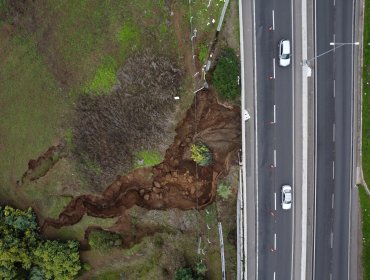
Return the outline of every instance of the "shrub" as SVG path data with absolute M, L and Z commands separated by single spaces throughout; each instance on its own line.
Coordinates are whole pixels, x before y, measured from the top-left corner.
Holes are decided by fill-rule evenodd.
M 204 263 L 200 261 L 199 261 L 196 263 L 195 270 L 197 274 L 197 275 L 201 276 L 205 276 L 206 272 L 207 272 L 207 268 L 205 264 L 206 263 Z
M 201 166 L 207 166 L 211 164 L 212 162 L 212 154 L 210 150 L 204 143 L 199 142 L 197 143 L 192 145 L 191 148 L 192 156 L 191 156 L 194 161 Z
M 218 94 L 222 97 L 227 100 L 234 100 L 240 93 L 240 87 L 238 84 L 238 78 L 237 78 L 240 74 L 239 60 L 235 53 L 234 49 L 228 48 L 222 51 L 217 61 L 215 69 L 212 75 L 212 82 Z
M 220 182 L 218 186 L 217 191 L 218 194 L 221 198 L 226 199 L 230 196 L 231 192 L 231 188 L 230 184 L 229 184 L 225 182 Z
M 91 247 L 92 248 L 97 250 L 101 252 L 105 252 L 107 251 L 114 246 L 118 245 L 116 244 L 121 244 L 121 238 L 119 234 L 118 234 L 103 230 L 93 230 L 89 235 L 89 240 L 88 242 Z
M 163 238 L 162 237 L 162 236 L 157 234 L 156 236 L 155 234 L 154 240 L 154 244 L 157 248 L 161 248 L 163 246 L 164 242 Z
M 190 268 L 180 268 L 180 269 L 176 271 L 175 277 L 174 280 L 194 280 L 193 275 L 192 277 L 192 272 Z

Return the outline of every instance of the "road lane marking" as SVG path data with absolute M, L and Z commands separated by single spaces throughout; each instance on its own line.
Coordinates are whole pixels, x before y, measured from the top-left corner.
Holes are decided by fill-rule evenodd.
M 333 142 L 335 142 L 335 122 L 333 125 Z
M 331 236 L 330 245 L 332 249 L 333 247 L 333 232 L 331 232 Z
M 275 77 L 275 58 L 273 58 L 273 77 L 275 80 L 276 75 Z
M 272 20 L 273 24 L 272 29 L 275 30 L 275 26 L 274 15 L 274 10 L 272 10 Z
M 333 44 L 334 42 L 333 49 L 334 54 L 336 49 L 335 45 L 335 41 L 336 43 L 335 38 L 335 32 L 333 35 Z
M 277 279 L 276 278 L 276 272 L 274 272 L 273 275 L 273 280 Z
M 332 195 L 332 209 L 334 209 L 334 192 Z
M 334 78 L 333 85 L 333 97 L 335 98 L 336 84 L 336 82 Z
M 274 167 L 276 167 L 276 150 L 274 150 Z
M 333 172 L 332 176 L 334 180 L 335 177 L 335 163 L 333 160 L 332 165 L 332 174 Z
M 273 110 L 273 122 L 276 123 L 276 105 L 274 105 Z
M 330 280 L 332 280 L 332 273 L 330 273 Z
M 276 232 L 274 235 L 274 251 L 276 251 Z
M 274 194 L 274 209 L 276 212 L 276 191 Z

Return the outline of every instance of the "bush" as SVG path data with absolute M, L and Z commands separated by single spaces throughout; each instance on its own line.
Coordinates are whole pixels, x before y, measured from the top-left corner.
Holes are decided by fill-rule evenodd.
M 211 164 L 212 162 L 212 154 L 210 150 L 204 143 L 199 142 L 197 143 L 192 145 L 191 148 L 192 156 L 191 156 L 194 161 L 201 166 L 207 166 Z
M 233 100 L 240 95 L 240 87 L 238 84 L 238 77 L 240 74 L 239 60 L 235 53 L 234 49 L 228 48 L 222 51 L 217 61 L 215 69 L 212 75 L 212 82 L 218 94 L 222 97 L 227 100 Z
M 120 235 L 115 233 L 103 230 L 93 230 L 89 235 L 89 240 L 88 242 L 91 247 L 92 248 L 104 253 L 114 246 L 117 246 L 117 244 L 121 245 L 121 239 Z
M 201 276 L 205 276 L 206 272 L 207 272 L 207 268 L 205 264 L 206 263 L 204 263 L 200 261 L 199 261 L 196 263 L 195 270 L 197 274 L 197 275 Z
M 192 277 L 192 272 L 190 268 L 180 268 L 180 269 L 176 271 L 175 277 L 174 280 L 194 280 L 193 275 Z
M 224 182 L 220 182 L 217 189 L 217 192 L 220 197 L 227 200 L 231 193 L 231 187 L 229 183 Z

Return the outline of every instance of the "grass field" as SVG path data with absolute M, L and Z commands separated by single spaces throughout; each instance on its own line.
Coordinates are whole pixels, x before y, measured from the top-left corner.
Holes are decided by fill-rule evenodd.
M 56 218 L 60 212 L 74 196 L 94 192 L 80 175 L 71 157 L 62 158 L 41 179 L 18 186 L 18 182 L 27 168 L 28 161 L 39 157 L 51 146 L 59 143 L 62 139 L 66 142 L 68 151 L 74 148 L 72 131 L 76 98 L 82 94 L 105 94 L 116 84 L 116 72 L 130 55 L 145 48 L 149 48 L 177 60 L 184 58 L 171 23 L 173 14 L 171 9 L 179 9 L 184 18 L 182 31 L 190 30 L 189 1 L 183 0 L 168 8 L 163 0 L 142 0 L 132 1 L 110 0 L 103 1 L 99 0 L 26 1 L 22 10 L 22 16 L 15 21 L 13 16 L 6 16 L 1 12 L 8 8 L 4 1 L 0 0 L 0 161 L 0 203 L 9 203 L 20 208 L 32 206 L 41 219 L 48 217 Z M 137 262 L 126 264 L 123 260 L 105 268 L 99 267 L 95 270 L 97 279 L 114 279 L 122 273 L 133 276 L 131 279 L 161 279 L 155 262 L 159 249 L 143 258 L 136 255 L 143 250 L 140 244 L 128 250 L 122 250 L 122 256 L 137 258 Z M 209 0 L 201 0 L 192 2 L 193 22 L 198 31 L 198 36 L 206 40 L 213 38 L 223 1 L 211 1 L 211 5 L 207 7 Z M 96 225 L 109 228 L 116 219 L 100 219 L 85 216 L 78 224 L 58 230 L 49 228 L 46 234 L 47 238 L 76 239 L 81 240 L 87 226 Z M 168 235 L 168 242 L 177 243 L 177 250 L 186 256 L 188 262 L 195 264 L 197 240 L 190 234 L 182 236 Z M 132 167 L 150 166 L 159 163 L 164 156 L 155 151 L 138 151 L 137 158 L 144 161 L 134 163 Z M 178 111 L 185 111 L 194 97 L 183 95 Z M 212 262 L 217 264 L 214 275 L 219 275 L 219 260 L 214 252 Z M 190 41 L 185 32 L 182 47 L 191 48 Z M 152 248 L 153 244 L 150 239 L 142 242 L 143 247 Z M 191 77 L 185 77 L 184 87 L 191 88 Z M 92 256 L 101 260 L 104 256 Z
M 370 0 L 365 0 L 364 25 L 364 37 L 363 42 L 364 42 L 363 65 L 363 124 L 362 147 L 362 154 L 363 158 L 362 162 L 363 168 L 364 178 L 368 185 L 370 185 L 370 102 L 369 94 L 370 96 L 370 50 L 366 43 L 370 41 Z M 362 211 L 362 223 L 363 245 L 362 252 L 363 274 L 363 279 L 370 279 L 370 200 L 363 188 L 360 188 L 360 196 Z
M 362 210 L 362 233 L 363 237 L 362 242 L 363 246 L 362 251 L 362 255 L 363 275 L 363 279 L 370 279 L 370 261 L 369 263 L 370 257 L 370 200 L 362 186 L 360 189 L 359 187 L 359 193 Z

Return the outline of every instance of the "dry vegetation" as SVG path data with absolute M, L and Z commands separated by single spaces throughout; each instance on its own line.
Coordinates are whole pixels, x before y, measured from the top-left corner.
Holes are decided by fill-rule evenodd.
M 109 95 L 82 95 L 77 102 L 77 120 L 74 130 L 74 135 L 76 147 L 75 153 L 82 163 L 83 171 L 94 185 L 103 187 L 119 173 L 124 173 L 131 170 L 134 152 L 140 149 L 157 149 L 160 144 L 167 141 L 171 129 L 175 102 L 174 98 L 178 93 L 181 83 L 182 72 L 176 64 L 167 57 L 159 56 L 148 50 L 129 57 L 118 73 L 118 83 Z

